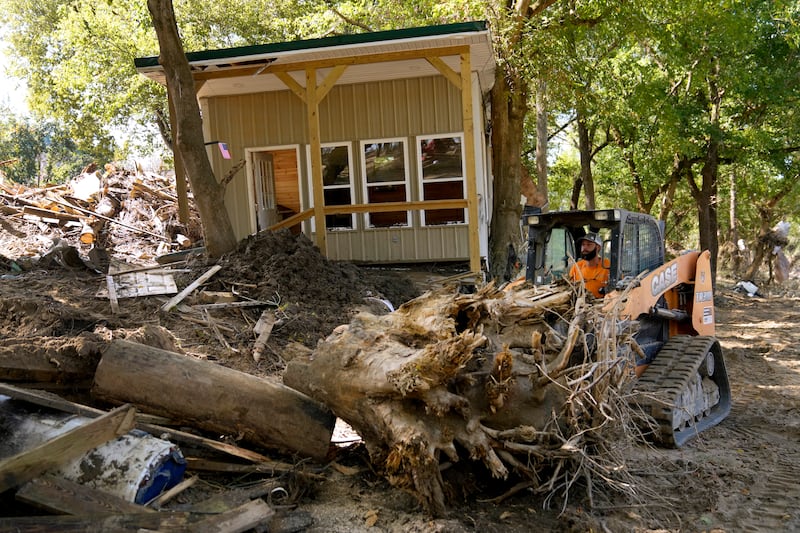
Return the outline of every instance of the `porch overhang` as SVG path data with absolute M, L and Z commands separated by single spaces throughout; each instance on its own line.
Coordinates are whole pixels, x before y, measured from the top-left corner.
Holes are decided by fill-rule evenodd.
M 286 73 L 301 87 L 305 87 L 305 70 L 310 67 L 316 70 L 319 77 L 324 79 L 337 65 L 348 65 L 347 70 L 336 80 L 336 85 L 436 75 L 440 72 L 426 57 L 440 58 L 451 69 L 458 72 L 460 52 L 469 51 L 473 71 L 478 75 L 482 89 L 487 92 L 493 85 L 495 62 L 487 25 L 484 21 L 471 22 L 414 28 L 213 50 L 186 53 L 196 83 L 198 98 L 286 90 L 286 84 L 279 74 Z M 165 76 L 157 56 L 134 59 L 139 73 L 161 84 L 165 84 Z

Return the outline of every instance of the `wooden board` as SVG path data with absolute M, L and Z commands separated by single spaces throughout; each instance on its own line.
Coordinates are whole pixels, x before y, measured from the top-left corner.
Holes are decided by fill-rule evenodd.
M 34 506 L 54 514 L 88 515 L 97 514 L 115 514 L 156 512 L 145 507 L 131 503 L 117 496 L 55 476 L 45 475 L 34 479 L 21 486 L 15 495 L 17 500 Z
M 201 276 L 162 306 L 161 309 L 163 312 L 167 312 L 171 311 L 192 292 L 223 268 L 219 265 L 214 265 Z
M 35 516 L 0 518 L 0 532 L 39 532 L 80 533 L 135 532 L 148 531 L 171 532 L 235 533 L 250 530 L 262 525 L 268 525 L 274 515 L 274 511 L 262 500 L 255 500 L 230 511 L 209 517 L 186 512 L 149 512 L 108 515 L 85 515 Z
M 168 440 L 189 444 L 220 452 L 259 464 L 271 462 L 269 458 L 259 453 L 232 445 L 170 428 L 146 422 L 147 419 L 156 418 L 151 415 L 137 412 L 137 428 L 155 435 L 165 435 Z M 37 405 L 56 409 L 66 412 L 91 418 L 95 418 L 104 414 L 102 410 L 68 401 L 48 392 L 29 390 L 0 383 L 0 394 Z
M 134 427 L 135 408 L 129 405 L 123 405 L 98 418 L 54 438 L 32 449 L 0 461 L 0 493 L 33 479 L 48 470 L 80 456 L 92 449 L 125 433 Z
M 171 294 L 175 294 L 178 292 L 175 280 L 171 273 L 159 272 L 150 272 L 144 271 L 114 275 L 117 297 L 123 298 Z

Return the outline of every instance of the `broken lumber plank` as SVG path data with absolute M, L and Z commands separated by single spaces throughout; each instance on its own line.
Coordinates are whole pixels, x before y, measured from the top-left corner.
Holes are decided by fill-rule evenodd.
M 237 295 L 229 291 L 226 292 L 222 291 L 207 291 L 203 290 L 197 295 L 197 299 L 203 304 L 220 303 L 230 303 L 237 302 L 239 298 Z
M 270 336 L 276 320 L 275 314 L 270 310 L 265 310 L 262 313 L 254 328 L 254 332 L 258 335 L 253 347 L 252 356 L 256 362 L 260 361 L 262 353 L 267 343 Z
M 199 472 L 248 474 L 257 473 L 271 475 L 277 475 L 297 471 L 298 467 L 297 465 L 275 461 L 267 461 L 259 463 L 249 464 L 234 463 L 210 460 L 202 458 L 186 457 L 187 470 Z M 303 470 L 314 471 L 307 466 Z
M 104 415 L 106 411 L 66 400 L 59 396 L 50 392 L 18 386 L 0 383 L 0 394 L 35 405 L 37 405 L 88 418 L 95 418 Z M 146 413 L 136 412 L 137 428 L 141 425 L 170 423 L 168 419 Z M 157 433 L 163 432 L 166 428 L 158 428 Z M 89 389 L 93 383 L 89 382 L 85 388 Z
M 134 427 L 135 408 L 129 405 L 123 405 L 92 421 L 56 437 L 30 450 L 0 461 L 0 493 L 26 482 L 67 461 L 78 457 L 101 444 L 126 433 Z
M 148 421 L 157 420 L 164 420 L 164 418 L 145 413 L 137 412 L 136 428 L 154 435 L 166 435 L 166 439 L 180 443 L 189 444 L 216 451 L 256 463 L 267 463 L 271 460 L 260 453 L 178 430 L 157 425 Z M 0 393 L 15 399 L 26 401 L 33 404 L 56 409 L 66 412 L 91 418 L 95 418 L 104 414 L 102 410 L 65 400 L 56 395 L 45 392 L 28 390 L 0 383 Z
M 112 275 L 107 275 L 106 278 L 107 285 L 109 298 L 111 305 L 112 314 L 119 314 L 119 301 L 118 303 L 116 288 L 113 277 Z
M 153 500 L 145 505 L 151 505 L 154 509 L 159 509 L 162 505 L 177 495 L 191 487 L 199 480 L 199 476 L 196 475 L 184 480 L 158 496 Z
M 36 507 L 54 514 L 87 515 L 102 514 L 117 514 L 151 512 L 155 511 L 127 501 L 115 495 L 53 475 L 45 475 L 36 478 L 26 483 L 19 488 L 15 496 L 16 500 Z
M 23 206 L 22 214 L 36 216 L 45 219 L 55 219 L 62 222 L 67 221 L 80 222 L 88 216 L 77 215 L 66 213 L 30 206 Z
M 202 310 L 214 309 L 233 308 L 269 306 L 276 306 L 275 303 L 252 300 L 253 301 L 245 301 L 225 303 L 200 304 L 191 306 L 194 308 Z
M 175 263 L 185 262 L 188 256 L 195 254 L 200 254 L 205 253 L 205 247 L 197 247 L 189 249 L 166 253 L 155 258 L 156 262 L 162 265 L 167 265 Z
M 210 517 L 192 524 L 192 530 L 208 533 L 238 533 L 250 530 L 260 525 L 266 525 L 273 517 L 275 513 L 263 500 L 256 499 L 242 505 L 229 511 L 216 515 Z
M 202 275 L 161 307 L 162 312 L 168 312 L 172 310 L 192 292 L 215 274 L 222 269 L 222 265 L 214 265 Z
M 149 187 L 137 180 L 133 182 L 132 191 L 131 189 L 130 195 L 133 199 L 142 195 L 142 193 L 150 195 L 160 199 L 174 202 L 178 200 L 176 197 L 166 193 L 161 190 L 156 190 Z
M 239 436 L 245 442 L 267 447 L 294 451 L 316 459 L 324 459 L 328 452 L 335 419 L 329 410 L 307 396 L 280 383 L 221 366 L 212 362 L 194 359 L 180 354 L 124 340 L 118 339 L 112 341 L 104 353 L 98 366 L 92 391 L 96 398 L 118 403 L 129 402 L 139 406 L 142 410 L 171 418 L 204 430 Z
M 191 522 L 197 518 L 190 513 L 182 512 L 145 512 L 138 513 L 119 514 L 109 515 L 79 515 L 33 516 L 0 518 L 0 533 L 12 533 L 27 532 L 32 533 L 57 531 L 61 533 L 89 533 L 128 532 L 134 533 L 144 530 L 149 530 L 163 532 L 175 532 L 200 531 L 192 527 Z
M 249 501 L 256 498 L 260 498 L 270 493 L 274 490 L 282 488 L 286 481 L 272 480 L 265 480 L 247 487 L 220 492 L 209 498 L 200 502 L 194 504 L 187 510 L 197 513 L 224 513 L 236 508 Z

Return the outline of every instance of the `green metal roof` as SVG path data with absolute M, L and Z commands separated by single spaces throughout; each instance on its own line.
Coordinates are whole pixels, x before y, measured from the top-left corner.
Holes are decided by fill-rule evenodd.
M 317 49 L 332 47 L 382 42 L 386 41 L 410 39 L 462 33 L 487 31 L 487 24 L 484 20 L 467 22 L 419 27 L 330 37 L 265 44 L 194 52 L 188 52 L 186 56 L 190 63 L 232 58 L 240 58 L 244 56 L 273 54 L 277 53 Z M 158 56 L 134 58 L 136 69 L 159 66 Z

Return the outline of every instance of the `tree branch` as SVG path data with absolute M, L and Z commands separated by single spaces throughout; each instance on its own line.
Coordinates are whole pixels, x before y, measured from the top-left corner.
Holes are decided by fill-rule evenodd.
M 373 32 L 374 30 L 365 24 L 355 20 L 345 15 L 338 10 L 334 7 L 332 2 L 328 2 L 328 9 L 332 11 L 335 15 L 342 19 L 346 23 L 359 28 L 367 32 Z

